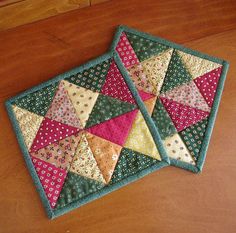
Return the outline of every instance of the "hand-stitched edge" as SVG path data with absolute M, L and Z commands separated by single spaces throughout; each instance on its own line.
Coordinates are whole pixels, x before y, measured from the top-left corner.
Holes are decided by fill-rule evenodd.
M 197 56 L 204 59 L 207 59 L 213 62 L 221 64 L 223 67 L 220 80 L 218 84 L 217 90 L 214 101 L 209 118 L 208 125 L 206 130 L 204 139 L 196 165 L 196 166 L 171 158 L 170 159 L 170 165 L 172 165 L 197 173 L 201 172 L 206 158 L 206 155 L 209 144 L 215 121 L 218 110 L 221 97 L 223 90 L 227 72 L 229 67 L 229 63 L 227 61 L 214 57 L 208 55 L 188 48 L 162 38 L 153 36 L 147 33 L 141 32 L 123 25 L 119 25 L 116 31 L 114 38 L 110 47 L 110 51 L 116 52 L 116 47 L 119 41 L 122 32 L 129 32 L 137 35 L 143 37 L 147 38 L 153 41 L 158 42 L 173 48 L 180 50 L 189 54 Z
M 39 85 L 25 91 L 16 96 L 9 99 L 5 102 L 6 107 L 11 121 L 17 137 L 18 142 L 20 146 L 22 153 L 32 178 L 43 203 L 43 205 L 49 218 L 52 219 L 81 206 L 106 194 L 130 183 L 148 174 L 153 171 L 157 170 L 161 168 L 169 165 L 169 161 L 167 155 L 166 155 L 160 151 L 160 155 L 163 160 L 157 164 L 145 169 L 140 172 L 136 174 L 126 178 L 111 186 L 107 186 L 98 192 L 90 195 L 79 201 L 74 202 L 63 208 L 58 210 L 54 210 L 51 208 L 41 183 L 35 170 L 29 154 L 19 127 L 16 120 L 11 104 L 17 99 L 36 91 L 42 88 L 52 84 L 68 77 L 72 75 L 82 71 L 100 63 L 107 59 L 114 58 L 118 64 L 119 68 L 124 76 L 125 80 L 131 91 L 143 115 L 145 115 L 144 117 L 155 141 L 160 149 L 164 151 L 162 142 L 160 141 L 160 137 L 153 126 L 151 119 L 146 110 L 144 104 L 138 95 L 138 94 L 134 85 L 125 71 L 123 74 L 124 68 L 122 70 L 121 64 L 124 65 L 117 59 L 117 55 L 112 52 L 109 52 L 76 68 L 55 77 L 46 82 L 42 83 Z

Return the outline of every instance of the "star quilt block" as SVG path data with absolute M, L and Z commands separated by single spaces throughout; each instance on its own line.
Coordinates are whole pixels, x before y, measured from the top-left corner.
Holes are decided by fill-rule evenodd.
M 6 105 L 26 162 L 40 195 L 49 217 L 53 218 L 106 194 L 155 170 L 168 165 L 169 160 L 164 151 L 164 147 L 142 100 L 116 54 L 108 53 L 84 65 L 62 74 L 7 101 Z M 144 99 L 148 101 L 150 112 L 154 105 L 154 95 L 150 95 L 145 92 L 140 92 Z M 184 136 L 189 137 L 189 131 Z
M 110 49 L 118 54 L 123 65 L 133 82 L 151 117 L 159 133 L 164 144 L 165 150 L 170 158 L 171 164 L 195 172 L 201 172 L 205 158 L 218 107 L 223 89 L 224 82 L 228 68 L 228 64 L 226 61 L 200 53 L 160 38 L 152 36 L 124 26 L 120 26 L 117 31 Z

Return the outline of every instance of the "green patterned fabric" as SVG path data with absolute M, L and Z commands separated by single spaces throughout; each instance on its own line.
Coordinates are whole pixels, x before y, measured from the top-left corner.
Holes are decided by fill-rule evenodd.
M 105 186 L 101 183 L 91 179 L 78 175 L 71 172 L 68 172 L 65 182 L 60 194 L 59 198 L 57 202 L 56 209 L 62 208 L 63 207 L 75 201 L 77 201 L 85 197 L 90 194 L 97 192 L 99 190 Z
M 138 107 L 136 105 L 121 101 L 112 97 L 99 94 L 98 98 L 92 111 L 87 122 L 86 127 L 87 128 L 97 124 L 103 122 L 112 118 L 131 111 Z
M 176 87 L 188 82 L 192 81 L 192 78 L 190 74 L 186 68 L 185 67 L 179 55 L 178 55 L 176 50 L 174 50 L 168 68 L 164 81 L 161 91 L 161 93 L 163 93 Z
M 138 152 L 125 148 L 123 148 L 120 154 L 120 156 L 117 164 L 111 179 L 110 184 L 113 184 L 124 179 L 125 178 L 135 174 L 140 171 L 153 165 L 159 162 L 159 161 L 148 156 L 142 154 Z
M 126 34 L 130 43 L 132 46 L 140 62 L 145 60 L 151 57 L 151 56 L 155 56 L 163 52 L 168 49 L 169 49 L 169 47 L 163 44 L 155 42 L 151 40 L 147 39 L 143 37 L 138 36 L 134 34 L 126 32 Z
M 206 129 L 206 127 L 208 123 L 208 118 L 205 119 L 191 126 L 180 132 L 179 133 L 182 139 L 185 143 L 188 149 L 192 156 L 196 159 L 198 159 L 198 158 L 204 137 Z
M 172 135 L 176 133 L 177 131 L 172 121 L 164 107 L 159 98 L 156 103 L 152 114 L 152 118 L 159 131 L 159 133 L 161 137 L 163 140 L 167 137 Z
M 64 79 L 74 84 L 85 88 L 90 90 L 99 92 L 101 89 L 105 81 L 106 76 L 109 68 L 110 67 L 111 59 L 109 59 L 105 61 L 80 73 L 73 75 L 68 78 Z
M 58 82 L 43 88 L 35 92 L 29 94 L 21 98 L 17 99 L 14 103 L 16 105 L 19 107 L 20 107 L 29 111 L 42 116 L 45 116 L 52 101 L 55 94 L 56 90 L 58 86 Z

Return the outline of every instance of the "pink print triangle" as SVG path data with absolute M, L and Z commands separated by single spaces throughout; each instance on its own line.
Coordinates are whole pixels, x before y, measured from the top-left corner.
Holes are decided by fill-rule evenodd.
M 110 96 L 114 98 L 118 99 L 122 101 L 127 102 L 134 104 L 136 103 L 125 81 L 116 64 L 113 60 L 110 66 L 108 73 L 106 77 L 106 80 L 102 88 L 101 93 L 105 95 Z
M 56 142 L 53 142 L 52 144 L 38 150 L 39 151 L 33 152 L 32 151 L 31 156 L 35 157 L 42 160 L 50 163 L 57 167 L 68 170 L 75 153 L 77 147 L 80 140 L 80 133 L 77 134 L 73 135 L 72 135 Z
M 55 120 L 64 124 L 65 124 L 79 128 L 81 127 L 81 125 L 76 113 L 76 112 L 67 94 L 67 92 L 64 88 L 64 86 L 63 82 L 60 82 L 60 84 L 57 90 L 54 98 L 46 115 L 48 118 Z
M 214 100 L 215 95 L 218 83 L 222 70 L 222 66 L 221 66 L 193 80 L 199 89 L 201 93 L 205 99 L 207 103 L 210 107 L 212 107 Z
M 170 100 L 162 97 L 160 98 L 163 104 L 172 120 L 178 132 L 206 118 L 209 114 L 209 112 L 207 112 L 181 104 L 175 101 Z
M 138 110 L 134 110 L 130 112 L 111 119 L 87 129 L 88 132 L 117 144 L 123 146 L 130 130 L 133 122 L 137 114 Z
M 138 90 L 138 92 L 142 100 L 145 101 L 154 97 L 155 97 L 155 95 L 145 92 L 141 90 Z
M 182 104 L 185 105 L 199 109 L 205 111 L 209 112 L 210 111 L 210 107 L 207 104 L 205 100 L 197 87 L 194 82 L 195 81 L 191 81 L 191 82 L 184 84 L 168 91 L 162 94 L 162 97 L 164 97 Z
M 30 152 L 34 152 L 52 143 L 67 137 L 78 132 L 79 130 L 80 129 L 70 126 L 64 124 L 48 118 L 44 118 L 37 133 L 30 150 Z
M 32 157 L 32 161 L 39 178 L 47 197 L 52 208 L 55 208 L 57 200 L 59 196 L 67 174 L 66 170 L 58 168 L 53 165 L 41 160 L 34 157 Z
M 122 62 L 126 68 L 127 68 L 134 65 L 139 63 L 139 61 L 125 33 L 122 33 L 120 37 L 120 39 L 117 45 L 116 50 L 118 53 L 122 61 Z

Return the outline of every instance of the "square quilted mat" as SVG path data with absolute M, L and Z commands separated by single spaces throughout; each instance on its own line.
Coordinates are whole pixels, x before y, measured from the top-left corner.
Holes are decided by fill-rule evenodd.
M 112 53 L 108 53 L 82 66 L 60 75 L 49 81 L 31 89 L 7 101 L 6 106 L 26 162 L 49 217 L 53 218 L 106 194 L 168 164 L 169 160 L 165 152 L 159 135 L 141 99 L 149 101 L 152 96 L 142 90 L 137 91 L 124 68 L 118 56 Z M 154 107 L 151 102 L 148 111 L 152 112 Z
M 228 67 L 228 62 L 192 50 L 160 38 L 149 35 L 124 26 L 119 26 L 111 47 L 111 51 L 116 51 L 138 91 L 144 93 L 150 97 L 143 99 L 159 132 L 164 144 L 165 149 L 170 159 L 171 164 L 195 172 L 201 171 L 203 166 L 211 134 L 219 104 Z

